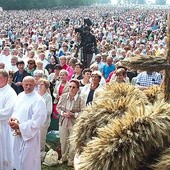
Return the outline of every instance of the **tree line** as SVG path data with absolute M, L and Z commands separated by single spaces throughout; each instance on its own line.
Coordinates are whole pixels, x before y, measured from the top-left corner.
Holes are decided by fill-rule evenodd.
M 45 9 L 52 8 L 64 8 L 71 7 L 86 6 L 96 4 L 98 3 L 103 4 L 111 3 L 111 0 L 0 0 L 0 5 L 3 9 L 8 10 L 17 10 L 24 9 L 22 10 L 34 9 L 38 9 L 47 8 Z M 119 0 L 118 4 L 119 3 L 138 4 L 146 4 L 146 1 L 148 0 Z M 165 5 L 167 0 L 155 0 L 155 4 L 160 5 Z
M 84 6 L 91 5 L 98 3 L 110 3 L 110 0 L 77 0 L 4 0 L 0 0 L 0 6 L 4 9 L 9 10 L 13 10 L 13 9 L 17 10 L 22 9 L 36 9 L 49 8 L 72 7 Z

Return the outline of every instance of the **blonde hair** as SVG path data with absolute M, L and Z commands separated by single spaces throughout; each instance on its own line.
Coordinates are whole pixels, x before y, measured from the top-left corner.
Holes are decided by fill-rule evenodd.
M 50 84 L 48 80 L 44 78 L 40 78 L 38 81 L 38 84 L 42 82 L 42 84 L 43 82 L 47 90 L 50 86 Z
M 116 70 L 115 73 L 117 75 L 123 74 L 121 75 L 125 76 L 126 74 L 126 70 L 124 68 L 120 68 Z
M 1 73 L 4 78 L 8 78 L 9 74 L 8 74 L 7 70 L 3 69 L 0 69 L 0 75 Z
M 63 74 L 62 73 L 66 75 L 67 77 L 68 75 L 68 71 L 63 69 L 62 69 L 59 74 Z

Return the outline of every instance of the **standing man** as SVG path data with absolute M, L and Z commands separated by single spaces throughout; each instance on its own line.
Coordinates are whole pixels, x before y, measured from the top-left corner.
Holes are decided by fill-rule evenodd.
M 83 55 L 81 57 L 81 61 L 85 67 L 86 68 L 90 68 L 90 65 L 93 57 L 93 53 L 95 53 L 97 46 L 97 42 L 95 36 L 90 32 L 90 28 L 89 26 L 85 26 L 84 29 L 84 31 L 82 35 L 80 33 L 81 40 L 80 47 L 83 47 Z
M 14 161 L 16 170 L 41 170 L 40 141 L 40 129 L 41 127 L 44 123 L 46 119 L 47 115 L 46 107 L 45 103 L 43 99 L 38 93 L 34 91 L 35 83 L 34 77 L 28 76 L 23 79 L 23 84 L 24 92 L 20 93 L 18 96 L 16 105 L 14 107 L 14 111 L 11 118 L 9 120 L 9 124 L 13 130 L 15 130 L 16 135 L 14 141 Z
M 0 69 L 0 169 L 3 170 L 10 170 L 14 169 L 12 167 L 12 133 L 10 128 L 8 124 L 8 120 L 12 114 L 12 110 L 16 100 L 17 95 L 10 85 L 7 84 L 8 80 L 8 73 L 4 69 Z

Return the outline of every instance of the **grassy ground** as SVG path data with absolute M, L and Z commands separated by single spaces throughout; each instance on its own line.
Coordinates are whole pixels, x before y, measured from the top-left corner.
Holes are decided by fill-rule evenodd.
M 47 167 L 49 166 L 42 165 L 42 170 L 74 170 L 74 168 L 71 168 L 66 165 L 67 164 L 61 164 L 63 165 L 58 165 L 51 167 Z

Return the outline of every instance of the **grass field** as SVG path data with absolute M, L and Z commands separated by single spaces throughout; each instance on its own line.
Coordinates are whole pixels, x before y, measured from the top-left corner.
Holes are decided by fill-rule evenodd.
M 66 165 L 67 164 L 61 164 L 63 165 L 58 165 L 51 167 L 47 167 L 49 166 L 42 165 L 42 170 L 74 170 L 74 168 L 71 168 Z

